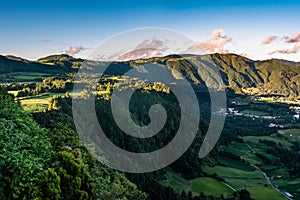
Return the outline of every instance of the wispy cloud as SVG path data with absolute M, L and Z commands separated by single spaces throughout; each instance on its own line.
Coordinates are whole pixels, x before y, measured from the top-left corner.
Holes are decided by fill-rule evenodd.
M 290 49 L 282 49 L 274 51 L 268 54 L 270 54 L 270 55 L 278 53 L 283 54 L 293 54 L 297 53 L 300 49 L 300 42 L 298 42 Z
M 275 36 L 268 36 L 262 43 L 262 44 L 267 45 L 271 43 L 277 39 L 279 37 Z
M 231 39 L 233 38 L 228 37 L 223 29 L 217 29 L 213 31 L 211 36 L 210 38 L 203 42 L 198 42 L 192 46 L 187 49 L 185 53 L 192 53 L 199 50 L 206 53 L 228 53 L 229 51 L 229 50 L 225 48 L 225 45 L 233 40 Z
M 293 34 L 293 35 L 289 37 L 290 36 L 286 36 L 282 39 L 286 40 L 284 41 L 288 43 L 293 43 L 300 42 L 300 33 L 297 33 Z
M 68 50 L 65 50 L 65 53 L 71 56 L 73 56 L 86 49 L 87 48 L 85 48 L 81 46 L 76 46 L 78 47 L 74 46 L 70 46 Z
M 110 55 L 100 54 L 93 59 L 97 60 L 122 61 L 138 59 L 142 58 L 146 58 L 164 56 L 168 54 L 171 49 L 170 42 L 166 39 L 151 38 L 153 39 L 147 39 L 140 42 L 136 46 L 121 50 L 118 52 Z M 226 44 L 232 41 L 232 38 L 228 37 L 223 29 L 215 29 L 212 33 L 210 38 L 203 42 L 197 42 L 190 46 L 187 45 L 176 50 L 176 52 L 180 54 L 185 53 L 198 53 L 198 51 L 202 53 L 227 53 L 230 51 L 224 47 Z
M 269 55 L 272 55 L 277 53 L 280 54 L 294 54 L 299 52 L 300 48 L 300 33 L 298 33 L 300 32 L 296 33 L 290 36 L 284 36 L 283 39 L 284 42 L 290 44 L 290 43 L 294 43 L 294 46 L 290 48 L 281 49 L 277 50 L 274 51 L 269 53 Z
M 128 49 L 123 49 L 116 53 L 110 55 L 100 54 L 102 55 L 97 55 L 94 59 L 98 60 L 115 61 L 124 61 L 137 59 L 144 58 L 148 58 L 152 57 L 163 56 L 167 53 L 169 49 L 167 45 L 167 41 L 159 39 L 154 38 L 152 39 L 148 39 L 144 40 L 139 43 L 134 47 L 126 48 Z
M 148 58 L 157 56 L 161 56 L 165 54 L 168 49 L 166 42 L 158 39 L 152 39 L 150 40 L 145 40 L 138 44 L 134 49 L 127 51 L 123 53 L 118 56 L 117 60 L 131 60 L 141 58 Z

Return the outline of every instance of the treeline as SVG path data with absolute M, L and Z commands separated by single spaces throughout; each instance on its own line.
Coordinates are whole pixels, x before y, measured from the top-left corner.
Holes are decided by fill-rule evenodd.
M 22 89 L 18 91 L 17 97 L 23 97 L 36 95 L 41 94 L 46 92 L 59 93 L 64 93 L 73 89 L 73 85 L 72 80 L 71 80 L 67 77 L 49 77 L 51 78 L 46 78 L 41 82 L 36 83 L 34 84 L 30 84 L 24 85 Z

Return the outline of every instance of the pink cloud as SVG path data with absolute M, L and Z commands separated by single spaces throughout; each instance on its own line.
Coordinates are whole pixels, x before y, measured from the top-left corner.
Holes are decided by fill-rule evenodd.
M 67 51 L 66 49 L 65 53 L 71 56 L 73 56 L 77 54 L 83 50 L 85 50 L 85 48 L 81 46 L 77 47 L 70 47 Z
M 271 55 L 276 53 L 285 54 L 293 54 L 297 53 L 300 49 L 300 42 L 297 42 L 294 47 L 293 47 L 290 49 L 282 49 L 274 51 L 270 53 L 269 54 Z
M 166 52 L 168 49 L 168 48 L 165 42 L 161 40 L 157 39 L 152 39 L 150 40 L 145 40 L 140 43 L 132 50 L 128 50 L 118 55 L 116 59 L 119 60 L 130 60 L 142 58 L 147 58 L 159 56 L 163 56 Z
M 282 39 L 286 40 L 284 41 L 288 43 L 293 43 L 300 42 L 300 33 L 296 33 L 291 36 L 290 37 L 286 36 Z
M 267 45 L 271 43 L 277 39 L 277 36 L 268 36 L 262 43 L 262 44 Z
M 203 51 L 207 53 L 228 53 L 229 51 L 229 50 L 225 48 L 225 45 L 233 40 L 231 39 L 233 38 L 228 37 L 223 29 L 217 29 L 213 31 L 211 37 L 204 42 L 198 42 L 192 46 L 187 49 L 185 53 L 190 53 L 194 52 L 198 50 Z

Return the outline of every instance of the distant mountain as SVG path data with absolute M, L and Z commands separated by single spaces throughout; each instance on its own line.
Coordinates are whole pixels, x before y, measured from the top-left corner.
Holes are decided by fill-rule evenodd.
M 281 60 L 274 59 L 263 61 L 254 61 L 247 58 L 232 54 L 213 54 L 211 56 L 215 63 L 219 66 L 221 71 L 225 74 L 225 80 L 228 86 L 238 92 L 243 93 L 243 92 L 251 94 L 264 95 L 276 95 L 288 97 L 299 97 L 300 89 L 300 67 L 299 63 Z
M 37 62 L 45 64 L 50 65 L 58 66 L 66 68 L 75 68 L 73 69 L 79 68 L 84 60 L 82 59 L 78 59 L 73 57 L 66 54 L 62 54 L 60 55 L 52 55 L 42 58 L 38 59 Z
M 68 61 L 81 60 L 83 59 L 77 59 L 67 54 L 59 54 L 55 55 L 52 55 L 41 58 L 38 59 L 37 62 L 47 62 L 62 61 Z
M 211 54 L 209 55 L 185 55 L 181 56 L 175 55 L 171 55 L 163 57 L 157 57 L 146 59 L 139 59 L 131 61 L 121 62 L 112 62 L 110 67 L 107 73 L 114 74 L 122 74 L 132 68 L 144 63 L 158 63 L 166 65 L 181 72 L 185 76 L 196 86 L 200 87 L 205 86 L 205 78 L 207 81 L 207 76 L 211 76 L 209 80 L 216 80 L 214 73 L 208 74 L 204 74 L 201 70 L 200 66 L 207 63 L 212 60 L 219 68 L 223 81 L 227 87 L 232 89 L 237 93 L 256 95 L 266 95 L 281 96 L 295 98 L 300 98 L 300 63 L 290 61 L 275 59 L 260 61 L 256 61 L 234 54 Z M 0 56 L 0 73 L 19 72 L 38 72 L 54 74 L 69 72 L 75 72 L 82 64 L 85 60 L 75 58 L 65 54 L 60 55 L 53 55 L 38 59 L 35 63 L 24 59 L 12 56 Z M 103 64 L 105 62 L 97 62 L 87 61 L 93 65 Z M 199 60 L 202 62 L 194 62 Z M 213 82 L 209 84 L 215 84 Z
M 27 60 L 11 56 L 6 56 L 8 57 L 2 56 L 0 56 L 0 73 L 5 74 L 5 73 L 16 72 L 40 72 L 49 71 L 49 73 L 52 73 L 52 69 L 50 67 L 42 65 L 42 64 L 34 62 L 28 61 Z
M 55 74 L 67 72 L 72 71 L 72 68 L 68 66 L 63 66 L 56 64 L 51 65 L 40 62 L 31 61 L 21 58 L 9 55 L 10 56 L 1 56 L 0 54 L 0 73 L 2 74 L 6 74 L 14 72 L 36 72 L 50 74 Z
M 18 61 L 26 62 L 29 63 L 30 61 L 23 58 L 11 55 L 9 55 L 5 56 L 5 57 L 11 60 Z
M 295 98 L 300 98 L 300 64 L 295 62 L 283 60 L 274 59 L 262 61 L 256 61 L 234 54 L 212 54 L 208 55 L 183 55 L 184 58 L 173 55 L 158 58 L 142 59 L 134 61 L 140 63 L 153 62 L 164 64 L 179 71 L 196 85 L 206 84 L 203 81 L 204 79 L 212 81 L 216 80 L 215 73 L 203 74 L 200 65 L 213 61 L 213 62 L 218 68 L 221 74 L 223 81 L 227 87 L 231 88 L 237 93 L 254 95 L 279 96 Z M 216 83 L 210 82 L 211 85 L 217 84 L 217 80 Z M 194 62 L 199 59 L 202 62 Z

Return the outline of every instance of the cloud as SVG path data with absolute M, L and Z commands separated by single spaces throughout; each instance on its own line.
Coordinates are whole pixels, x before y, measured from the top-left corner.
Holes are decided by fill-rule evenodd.
M 65 53 L 71 56 L 73 56 L 86 49 L 87 48 L 81 47 L 83 46 L 74 47 L 70 46 L 68 50 L 65 50 Z
M 269 55 L 278 54 L 276 53 L 281 54 L 294 54 L 299 52 L 300 48 L 300 33 L 296 33 L 290 36 L 284 36 L 283 38 L 284 42 L 289 43 L 295 43 L 295 44 L 292 48 L 288 49 L 282 49 L 276 50 L 272 52 L 269 53 Z M 271 39 L 270 37 L 272 37 L 272 36 L 269 37 L 265 39 L 265 40 L 268 44 L 269 40 L 267 40 L 270 38 L 270 41 L 271 42 L 272 42 L 272 38 Z
M 290 37 L 286 36 L 282 39 L 286 40 L 284 41 L 288 43 L 293 43 L 300 42 L 300 33 L 296 33 L 291 36 Z
M 229 51 L 229 50 L 225 48 L 225 45 L 233 40 L 231 39 L 233 38 L 228 37 L 223 29 L 217 29 L 213 31 L 211 37 L 204 42 L 198 42 L 192 46 L 187 49 L 185 53 L 190 53 L 194 52 L 198 50 L 203 51 L 207 53 L 228 53 Z
M 262 43 L 262 44 L 267 45 L 271 43 L 277 39 L 277 36 L 268 36 Z
M 277 54 L 275 53 L 286 54 L 293 54 L 297 53 L 300 49 L 300 42 L 298 42 L 290 49 L 282 49 L 274 51 L 268 54 L 270 55 Z
M 108 57 L 109 60 L 119 60 L 117 61 L 131 60 L 143 58 L 147 58 L 161 56 L 165 55 L 168 49 L 167 44 L 166 42 L 158 39 L 152 39 L 150 40 L 148 39 L 141 42 L 134 47 L 127 50 Z

